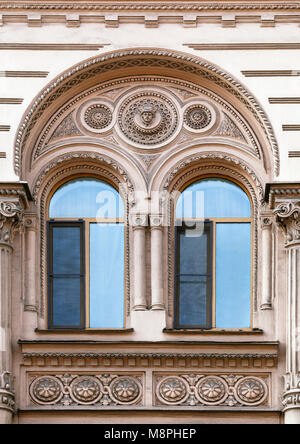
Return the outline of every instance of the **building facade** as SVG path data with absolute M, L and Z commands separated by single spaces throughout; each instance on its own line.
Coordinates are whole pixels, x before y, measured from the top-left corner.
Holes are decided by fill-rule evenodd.
M 300 3 L 293 1 L 247 1 L 113 2 L 63 1 L 33 2 L 2 0 L 0 22 L 0 183 L 0 424 L 47 423 L 300 423 L 299 334 L 300 209 L 299 80 L 299 44 Z

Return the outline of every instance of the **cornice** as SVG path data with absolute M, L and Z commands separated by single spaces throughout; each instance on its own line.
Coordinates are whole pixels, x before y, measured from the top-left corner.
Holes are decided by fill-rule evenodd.
M 5 10 L 51 10 L 55 11 L 60 10 L 72 10 L 107 11 L 182 11 L 236 11 L 249 10 L 253 11 L 260 10 L 274 11 L 283 10 L 296 11 L 300 9 L 300 3 L 296 2 L 292 3 L 281 2 L 273 3 L 264 3 L 249 1 L 250 2 L 232 3 L 210 2 L 199 4 L 199 2 L 192 2 L 188 3 L 184 1 L 175 3 L 171 2 L 148 2 L 147 4 L 139 2 L 135 2 L 127 3 L 123 2 L 118 4 L 116 2 L 112 3 L 108 2 L 82 2 L 78 1 L 66 3 L 50 1 L 46 3 L 34 2 L 18 2 L 4 1 L 0 3 L 0 9 Z

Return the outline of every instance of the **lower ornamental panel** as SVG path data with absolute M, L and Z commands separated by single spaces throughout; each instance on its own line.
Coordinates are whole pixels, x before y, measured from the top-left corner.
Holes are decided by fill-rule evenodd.
M 268 404 L 269 400 L 268 377 L 263 376 L 227 374 L 213 375 L 198 374 L 170 375 L 156 374 L 154 380 L 155 405 L 182 406 L 211 406 L 244 407 L 254 407 Z
M 137 374 L 133 375 L 106 374 L 81 375 L 71 374 L 47 375 L 30 376 L 29 390 L 30 404 L 44 406 L 99 406 L 116 406 L 143 405 L 143 374 Z

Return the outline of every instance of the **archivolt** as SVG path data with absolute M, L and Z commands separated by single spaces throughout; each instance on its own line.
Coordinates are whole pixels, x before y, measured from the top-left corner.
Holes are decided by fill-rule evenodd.
M 50 106 L 70 92 L 75 86 L 84 89 L 84 83 L 92 78 L 99 79 L 100 74 L 107 77 L 115 78 L 118 70 L 131 69 L 133 73 L 139 68 L 146 70 L 150 67 L 157 69 L 165 69 L 180 77 L 180 72 L 190 74 L 214 83 L 229 93 L 245 107 L 252 115 L 262 130 L 270 148 L 272 155 L 273 172 L 277 175 L 279 171 L 279 156 L 277 143 L 270 123 L 262 108 L 246 88 L 230 75 L 218 67 L 213 65 L 206 61 L 187 54 L 168 50 L 152 49 L 134 49 L 112 52 L 88 60 L 77 65 L 54 80 L 42 91 L 27 110 L 18 130 L 15 143 L 14 162 L 15 172 L 23 178 L 22 165 L 23 152 L 32 131 Z

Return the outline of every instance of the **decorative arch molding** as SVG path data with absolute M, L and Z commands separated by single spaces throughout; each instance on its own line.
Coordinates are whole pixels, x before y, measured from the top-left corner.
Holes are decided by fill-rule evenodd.
M 223 92 L 227 99 L 231 98 L 240 110 L 244 110 L 251 121 L 251 125 L 256 128 L 256 132 L 259 133 L 260 142 L 267 160 L 267 168 L 276 175 L 279 173 L 279 154 L 276 139 L 271 125 L 265 113 L 260 105 L 247 89 L 229 74 L 218 67 L 202 59 L 184 53 L 162 49 L 140 48 L 113 52 L 89 59 L 77 65 L 54 80 L 39 94 L 27 110 L 18 130 L 15 142 L 14 163 L 16 173 L 25 179 L 27 164 L 24 168 L 24 152 L 31 149 L 32 143 L 38 136 L 39 129 L 37 123 L 44 119 L 50 119 L 51 110 L 57 109 L 77 94 L 99 83 L 99 75 L 103 83 L 117 77 L 131 75 L 133 71 L 141 75 L 158 72 L 163 75 L 168 72 L 171 77 L 190 81 L 197 84 L 201 82 L 214 87 Z
M 120 195 L 124 198 L 125 214 L 125 224 L 126 248 L 125 253 L 126 259 L 125 263 L 126 283 L 125 295 L 126 303 L 126 313 L 128 314 L 130 310 L 130 249 L 128 224 L 129 216 L 129 208 L 130 204 L 129 200 L 134 188 L 125 170 L 119 166 L 116 162 L 106 156 L 98 155 L 94 153 L 70 153 L 72 154 L 63 155 L 48 164 L 40 173 L 34 184 L 33 191 L 33 197 L 39 208 L 40 214 L 40 275 L 41 295 L 39 303 L 39 309 L 41 318 L 45 318 L 46 296 L 46 224 L 47 204 L 50 194 L 54 187 L 62 181 L 78 175 L 92 175 L 100 179 L 109 181 L 119 188 Z
M 229 180 L 233 180 L 238 184 L 246 189 L 249 195 L 252 204 L 253 218 L 253 241 L 252 245 L 253 271 L 252 292 L 253 310 L 257 312 L 258 304 L 258 297 L 257 293 L 258 287 L 258 216 L 260 207 L 264 200 L 263 187 L 261 182 L 252 169 L 243 162 L 233 157 L 217 153 L 210 153 L 208 154 L 198 155 L 192 156 L 179 163 L 169 174 L 165 179 L 161 188 L 166 199 L 161 199 L 162 212 L 167 214 L 168 238 L 168 296 L 167 305 L 169 317 L 173 317 L 175 256 L 173 245 L 175 241 L 174 219 L 175 203 L 174 197 L 178 191 L 182 190 L 184 185 L 208 176 L 214 175 L 220 177 L 225 177 Z

